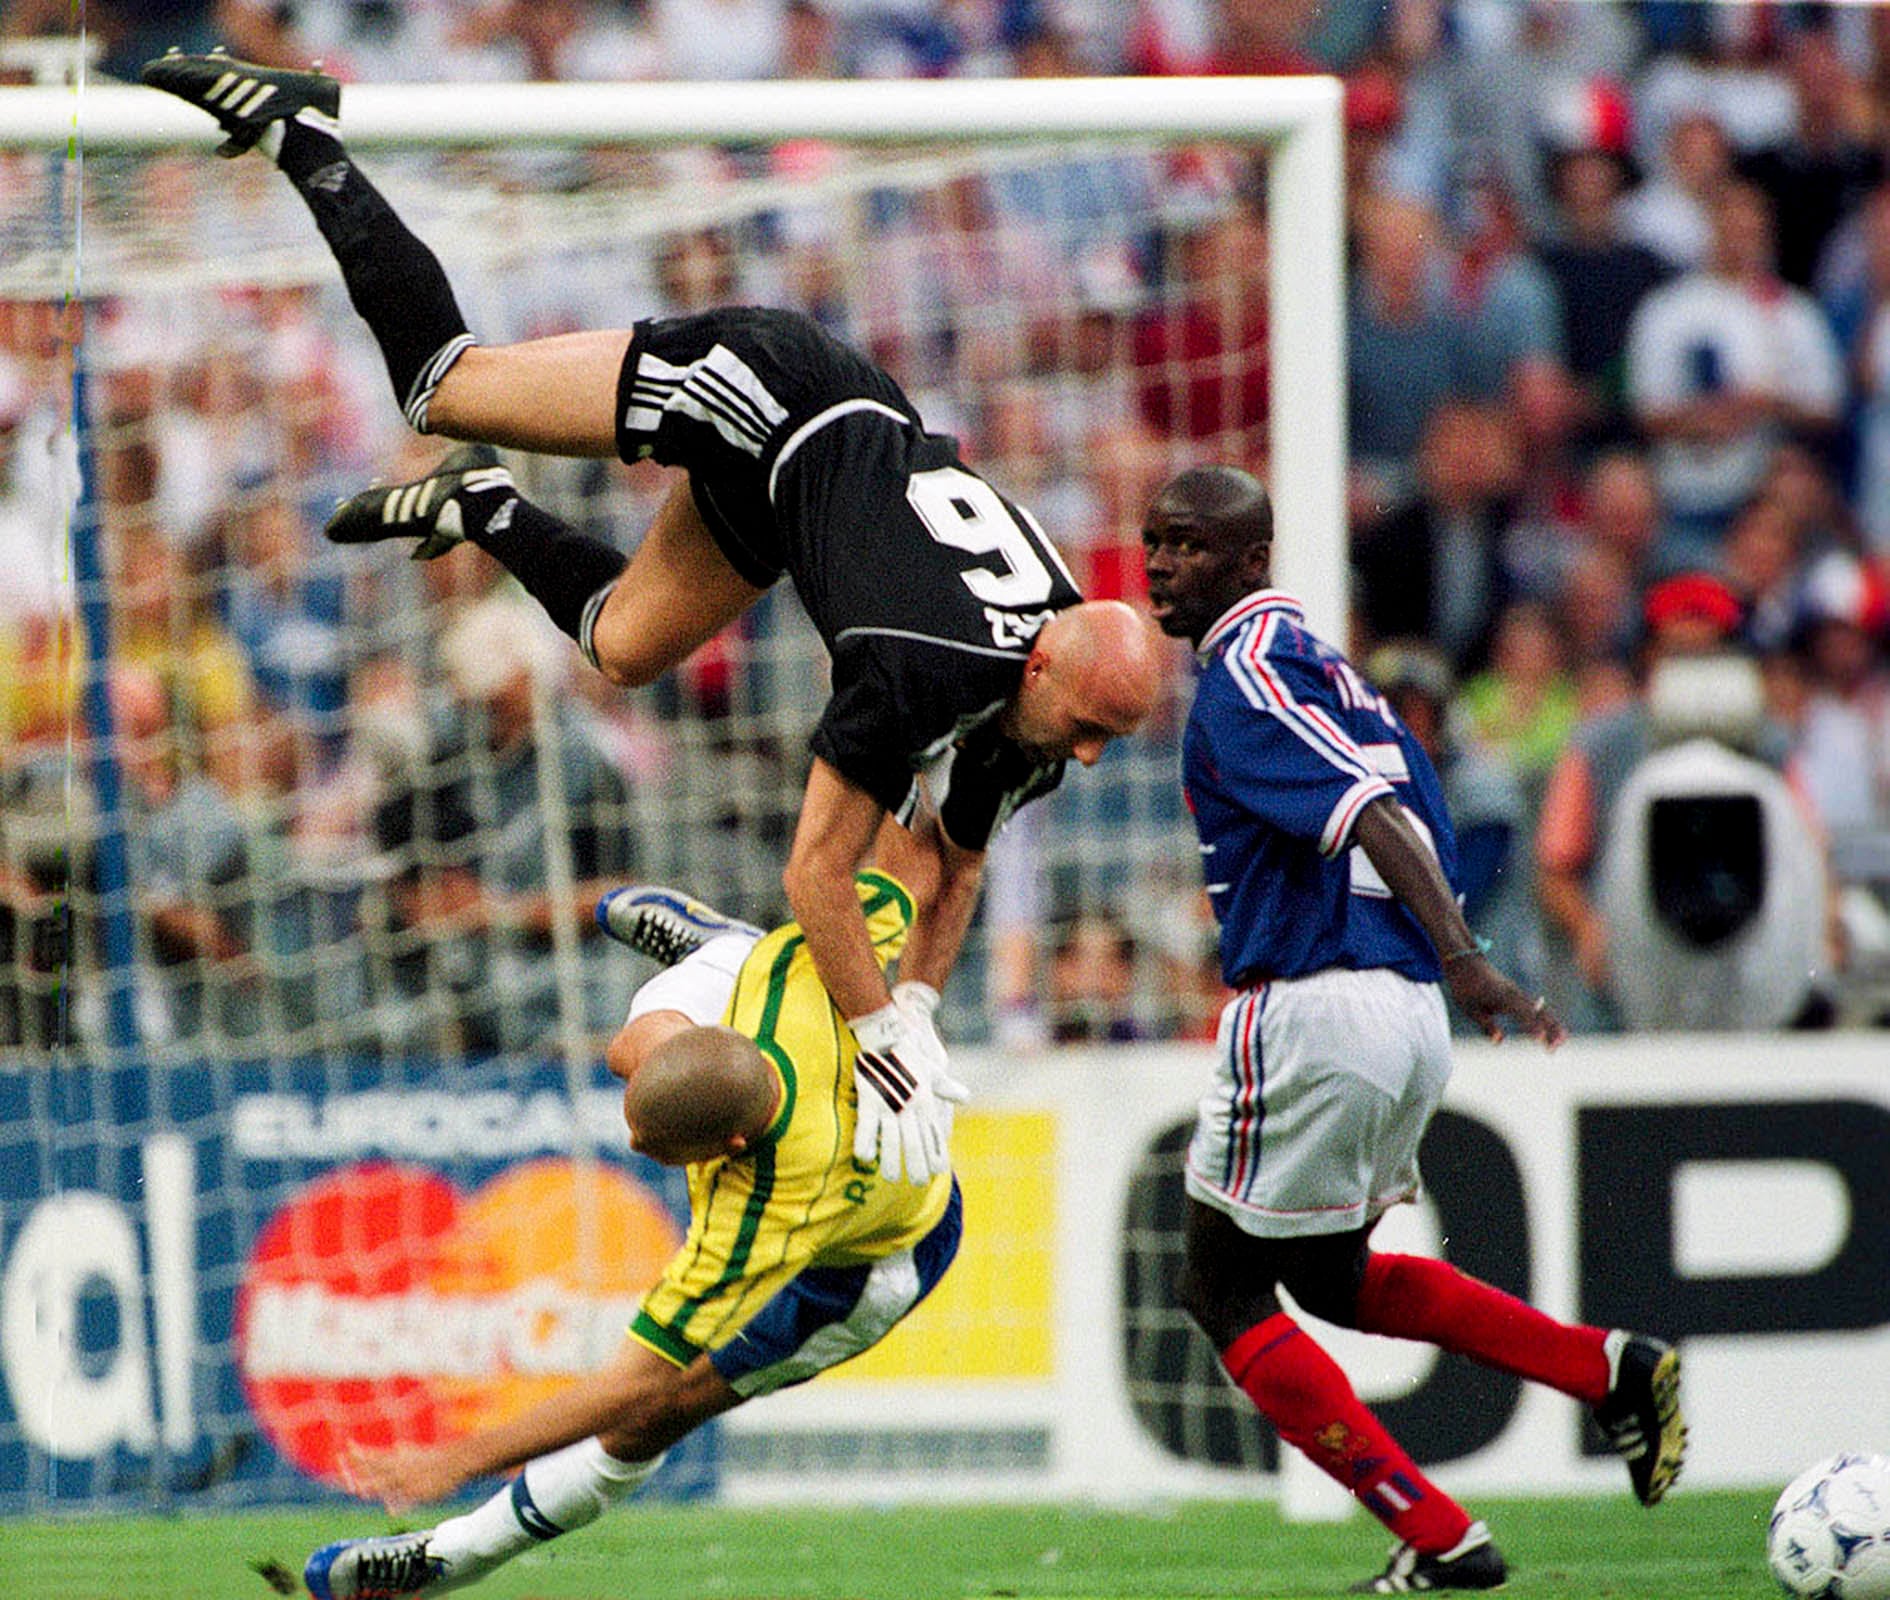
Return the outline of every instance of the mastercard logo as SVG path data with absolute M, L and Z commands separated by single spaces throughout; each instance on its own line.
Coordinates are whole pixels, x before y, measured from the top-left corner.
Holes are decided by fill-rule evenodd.
M 238 1364 L 248 1404 L 277 1450 L 307 1473 L 332 1480 L 344 1444 L 436 1443 L 509 1419 L 604 1362 L 618 1349 L 639 1300 L 682 1241 L 679 1227 L 657 1195 L 615 1166 L 549 1160 L 513 1167 L 470 1195 L 425 1168 L 383 1163 L 348 1166 L 313 1182 L 274 1215 L 257 1237 L 235 1311 Z

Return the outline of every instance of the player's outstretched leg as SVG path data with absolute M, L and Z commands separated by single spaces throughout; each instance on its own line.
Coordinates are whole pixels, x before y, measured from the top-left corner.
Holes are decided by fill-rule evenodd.
M 343 501 L 330 516 L 324 532 L 332 542 L 350 544 L 406 537 L 415 539 L 414 559 L 432 559 L 469 540 L 507 567 L 559 627 L 576 640 L 595 665 L 589 634 L 605 596 L 624 570 L 626 558 L 612 546 L 579 533 L 519 494 L 511 476 L 488 445 L 462 445 L 449 452 L 429 474 L 403 483 L 372 487 Z
M 1617 1329 L 1606 1337 L 1611 1379 L 1607 1395 L 1593 1408 L 1597 1423 L 1614 1448 L 1626 1459 L 1634 1492 L 1643 1505 L 1652 1506 L 1662 1498 L 1682 1471 L 1688 1433 L 1680 1405 L 1680 1360 L 1678 1351 L 1658 1339 Z
M 392 485 L 376 485 L 341 502 L 327 520 L 324 533 L 334 543 L 355 544 L 405 537 L 418 538 L 411 559 L 430 560 L 446 553 L 468 538 L 483 534 L 496 518 L 515 515 L 519 497 L 514 479 L 489 446 L 473 444 L 452 449 L 431 472 L 416 480 Z
M 442 378 L 473 340 L 438 259 L 409 229 L 353 163 L 338 134 L 340 86 L 325 74 L 264 68 L 220 53 L 199 56 L 171 53 L 146 64 L 141 73 L 144 83 L 175 95 L 215 116 L 229 136 L 219 153 L 232 156 L 260 144 L 297 189 L 334 254 L 355 307 L 379 342 L 396 396 L 411 426 L 425 434 L 429 405 Z
M 429 1551 L 432 1529 L 408 1533 L 334 1542 L 312 1552 L 305 1565 L 304 1582 L 313 1600 L 395 1600 L 402 1596 L 442 1594 L 457 1586 L 447 1579 L 443 1562 Z
M 712 939 L 732 932 L 760 939 L 763 929 L 718 911 L 680 891 L 656 885 L 633 885 L 611 890 L 599 899 L 595 913 L 598 924 L 609 936 L 668 967 L 693 954 Z
M 220 48 L 205 55 L 187 55 L 175 49 L 143 66 L 140 75 L 144 83 L 177 96 L 213 115 L 228 137 L 215 153 L 230 159 L 255 147 L 274 126 L 309 112 L 332 132 L 339 112 L 340 83 L 319 70 L 298 71 L 270 68 L 232 58 Z
M 156 60 L 148 60 L 139 76 L 152 86 L 209 112 L 229 138 L 217 147 L 217 156 L 235 157 L 256 146 L 273 126 L 300 116 L 332 133 L 342 106 L 342 86 L 324 72 L 290 72 L 278 66 L 260 66 L 215 48 L 209 55 L 186 55 L 176 49 Z
M 1486 1365 L 1554 1388 L 1590 1405 L 1610 1442 L 1627 1459 L 1635 1493 L 1644 1505 L 1657 1503 L 1678 1474 L 1686 1447 L 1686 1428 L 1679 1408 L 1679 1355 L 1665 1343 L 1645 1335 L 1562 1322 L 1441 1260 L 1376 1252 L 1365 1259 L 1349 1317 L 1344 1306 L 1314 1307 L 1334 1319 L 1373 1333 L 1428 1342 Z
M 519 1554 L 588 1525 L 613 1504 L 633 1494 L 656 1472 L 664 1456 L 629 1462 L 613 1457 L 595 1437 L 530 1460 L 510 1482 L 468 1513 L 411 1533 L 334 1542 L 311 1553 L 303 1577 L 313 1600 L 391 1600 L 414 1595 L 430 1597 L 467 1587 Z

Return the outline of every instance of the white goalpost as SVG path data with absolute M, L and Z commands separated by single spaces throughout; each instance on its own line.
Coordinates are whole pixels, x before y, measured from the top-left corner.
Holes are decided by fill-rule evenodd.
M 66 847 L 40 856 L 76 909 L 73 965 L 17 981 L 72 1028 L 17 1047 L 0 1031 L 0 1156 L 42 1175 L 0 1205 L 0 1514 L 173 1496 L 217 1505 L 307 1497 L 349 1434 L 429 1437 L 514 1413 L 609 1351 L 687 1209 L 678 1180 L 629 1154 L 600 1047 L 646 969 L 572 921 L 467 923 L 472 881 L 496 903 L 569 905 L 593 878 L 673 882 L 758 920 L 773 917 L 811 729 L 825 698 L 825 653 L 783 585 L 722 650 L 636 695 L 600 692 L 559 637 L 522 745 L 493 738 L 477 631 L 511 595 L 470 572 L 325 548 L 317 530 L 335 496 L 397 471 L 414 447 L 301 202 L 261 158 L 220 163 L 210 119 L 152 90 L 0 89 L 0 373 L 23 371 L 39 416 L 71 410 L 84 472 L 76 504 L 47 502 L 66 539 L 57 641 L 40 668 L 76 734 L 47 736 L 42 794 Z M 1274 575 L 1326 638 L 1346 637 L 1344 251 L 1341 85 L 1314 78 L 345 87 L 341 125 L 369 175 L 441 259 L 473 329 L 495 343 L 740 299 L 795 305 L 870 350 L 977 467 L 1080 553 L 1101 592 L 1136 593 L 1140 510 L 1167 472 L 1211 458 L 1266 464 L 1276 508 Z M 1003 1026 L 1013 1000 L 1089 1028 L 1080 1004 L 1054 1013 L 1053 923 L 1100 921 L 1134 935 L 1136 1038 L 1198 1028 L 1205 943 L 1192 832 L 1179 797 L 1176 746 L 1187 677 L 1178 646 L 1174 694 L 1150 730 L 1027 811 L 993 851 L 986 910 L 947 998 L 945 1029 L 979 1083 L 953 1147 L 977 1222 L 951 1275 L 896 1338 L 816 1385 L 746 1410 L 670 1469 L 677 1490 L 743 1499 L 1039 1496 L 1136 1494 L 1262 1492 L 1272 1447 L 1167 1292 L 1176 1068 L 1205 1052 L 1051 1054 Z M 548 460 L 519 463 L 535 500 L 619 543 L 645 526 L 660 486 L 647 470 Z M 166 888 L 226 928 L 243 961 L 168 947 L 152 905 Z M 73 296 L 88 318 L 68 408 L 35 317 Z M 134 741 L 102 681 L 123 664 L 161 684 L 164 727 Z M 1202 244 L 1250 205 L 1263 151 L 1266 268 Z M 179 808 L 143 793 L 152 739 L 197 783 Z M 26 848 L 13 788 L 0 797 L 0 868 Z M 1024 212 L 1063 183 L 1077 198 L 1049 222 Z M 841 154 L 797 167 L 767 157 L 799 142 Z M 83 1270 L 49 1270 L 84 1223 Z M 1011 206 L 955 213 L 967 184 Z M 1144 321 L 1168 320 L 1168 343 L 1138 344 Z
M 350 145 L 363 150 L 608 144 L 653 148 L 741 140 L 821 139 L 886 147 L 941 141 L 993 142 L 1101 139 L 1230 140 L 1269 146 L 1268 212 L 1271 236 L 1271 490 L 1276 506 L 1276 582 L 1303 597 L 1315 632 L 1343 641 L 1348 610 L 1345 555 L 1345 298 L 1342 85 L 1332 77 L 1268 79 L 1214 78 L 868 81 L 728 85 L 636 84 L 348 86 L 344 125 Z M 213 147 L 221 137 L 198 111 L 146 90 L 115 86 L 72 91 L 39 87 L 0 93 L 0 148 L 124 152 Z

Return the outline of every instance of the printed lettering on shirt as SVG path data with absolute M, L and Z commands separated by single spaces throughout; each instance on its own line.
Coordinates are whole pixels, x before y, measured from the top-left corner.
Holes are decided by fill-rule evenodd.
M 1323 664 L 1343 705 L 1349 709 L 1376 713 L 1389 728 L 1397 728 L 1396 719 L 1389 702 L 1366 682 L 1346 660 L 1331 657 Z
M 995 646 L 1006 649 L 1019 648 L 1030 644 L 1044 625 L 1056 614 L 1054 610 L 1047 610 L 1018 613 L 1009 612 L 987 605 L 983 609 Z

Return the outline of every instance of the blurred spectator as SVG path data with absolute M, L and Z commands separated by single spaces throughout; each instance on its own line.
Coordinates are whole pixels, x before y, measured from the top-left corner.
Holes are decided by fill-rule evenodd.
M 1773 446 L 1790 432 L 1816 438 L 1827 436 L 1838 421 L 1844 390 L 1840 357 L 1818 307 L 1806 294 L 1779 281 L 1772 270 L 1772 238 L 1767 202 L 1751 185 L 1733 183 L 1722 190 L 1713 208 L 1713 244 L 1708 266 L 1656 291 L 1643 302 L 1629 334 L 1629 389 L 1637 420 L 1655 442 L 1656 474 L 1672 519 L 1656 558 L 1667 569 L 1712 563 L 1730 519 L 1760 481 Z
M 1577 435 L 1582 399 L 1573 381 L 1559 362 L 1537 359 L 1521 362 L 1512 369 L 1505 397 L 1509 416 L 1513 420 L 1521 467 L 1508 529 L 1503 540 L 1502 558 L 1510 586 L 1523 592 L 1548 596 L 1562 585 L 1582 520 L 1585 470 Z
M 865 286 L 865 325 L 870 352 L 911 389 L 956 381 L 970 386 L 1045 369 L 1054 363 L 1063 284 L 1059 256 L 1043 230 L 1023 217 L 1000 214 L 984 174 L 966 171 L 920 193 L 903 220 L 874 245 L 872 276 Z
M 1397 76 L 1381 65 L 1371 64 L 1350 75 L 1345 84 L 1344 117 L 1345 143 L 1345 189 L 1349 237 L 1357 237 L 1366 215 L 1385 194 L 1434 197 L 1439 185 L 1401 150 L 1399 139 L 1404 117 L 1404 96 Z
M 1727 537 L 1722 573 L 1745 607 L 1745 636 L 1761 657 L 1770 657 L 1790 647 L 1799 626 L 1801 553 L 1796 524 L 1782 498 L 1760 494 L 1742 510 Z
M 1486 177 L 1468 186 L 1464 237 L 1457 251 L 1452 296 L 1463 325 L 1464 355 L 1463 386 L 1472 398 L 1497 399 L 1508 389 L 1517 370 L 1527 365 L 1562 366 L 1564 355 L 1563 327 L 1554 284 L 1541 263 L 1526 250 L 1523 229 L 1512 197 L 1499 181 Z
M 257 997 L 260 972 L 249 946 L 251 891 L 246 833 L 226 793 L 191 762 L 179 738 L 165 681 L 148 666 L 124 664 L 112 669 L 111 700 L 123 787 L 130 878 L 155 982 L 140 989 L 140 1026 L 148 1043 L 253 1037 L 262 1023 Z
M 220 596 L 229 630 L 245 651 L 253 680 L 265 701 L 312 744 L 295 763 L 299 779 L 313 783 L 340 748 L 347 683 L 343 568 L 334 548 L 306 528 L 281 483 L 273 480 L 250 487 L 226 515 L 222 539 L 227 559 L 227 582 Z
M 150 526 L 132 521 L 107 540 L 115 562 L 111 580 L 113 653 L 118 662 L 151 670 L 163 685 L 176 725 L 171 731 L 189 763 L 201 765 L 228 796 L 249 796 L 261 785 L 278 787 L 286 775 L 272 765 L 266 739 L 269 731 L 259 716 L 255 682 L 242 648 L 215 617 L 215 586 L 211 574 L 190 567 Z
M 1515 429 L 1503 411 L 1451 402 L 1436 409 L 1426 427 L 1418 467 L 1418 494 L 1395 513 L 1353 539 L 1353 556 L 1364 623 L 1374 639 L 1425 637 L 1441 648 L 1456 670 L 1479 666 L 1487 655 L 1492 629 L 1507 596 L 1508 581 L 1501 563 L 1501 545 L 1521 471 Z
M 1855 422 L 1857 515 L 1869 548 L 1878 559 L 1890 558 L 1890 186 L 1876 190 L 1860 211 L 1862 262 L 1855 289 L 1847 296 L 1844 311 L 1833 319 L 1841 329 L 1850 326 L 1846 349 L 1856 381 L 1858 405 Z
M 1107 913 L 1094 912 L 1079 917 L 1064 925 L 1056 935 L 1049 970 L 1049 1002 L 1051 1037 L 1056 1042 L 1121 1043 L 1144 1036 L 1134 1010 L 1136 944 L 1128 930 Z
M 1541 248 L 1541 259 L 1555 288 L 1566 345 L 1567 369 L 1582 388 L 1585 417 L 1591 432 L 1605 436 L 1623 406 L 1624 356 L 1631 319 L 1647 294 L 1665 279 L 1668 270 L 1652 250 L 1622 234 L 1620 200 L 1628 174 L 1622 155 L 1611 149 L 1589 148 L 1563 153 L 1554 160 L 1552 186 L 1559 215 L 1559 230 Z
M 1306 46 L 1321 0 L 1218 0 L 1212 44 L 1207 58 L 1196 70 L 1225 75 L 1294 75 L 1321 71 L 1323 65 L 1307 51 Z
M 370 423 L 381 403 L 378 375 L 363 374 L 349 363 L 343 346 L 325 324 L 318 293 L 308 285 L 256 289 L 245 310 L 254 320 L 260 343 L 260 373 L 273 426 L 271 469 L 279 479 L 306 485 L 299 497 L 306 503 L 312 498 L 323 515 L 340 494 L 352 489 L 369 463 L 372 447 Z
M 1043 940 L 1046 923 L 1045 840 L 1044 807 L 1026 807 L 1017 812 L 992 840 L 986 863 L 981 915 L 986 938 L 983 1003 L 989 1015 L 992 1042 L 1005 1051 L 1038 1049 L 1049 1042 Z
M 1076 469 L 1082 454 L 1065 452 L 1057 436 L 1055 415 L 1045 386 L 1025 379 L 989 386 L 983 392 L 982 419 L 975 454 L 981 468 L 1006 495 L 1031 510 L 1069 560 L 1086 569 L 1091 546 L 1099 542 L 1101 532 L 1093 490 L 1086 475 Z M 1086 595 L 1094 593 L 1087 584 L 1081 584 Z
M 124 411 L 114 417 L 114 428 L 149 446 L 158 467 L 147 505 L 128 487 L 121 502 L 150 514 L 165 537 L 193 556 L 211 533 L 213 520 L 242 482 L 267 476 L 280 457 L 285 438 L 272 424 L 271 400 L 288 398 L 295 392 L 286 386 L 279 398 L 266 389 L 263 370 L 229 346 L 206 345 L 176 361 L 167 390 L 146 414 Z
M 630 24 L 622 10 L 599 0 L 503 0 L 473 9 L 451 36 L 457 51 L 487 52 L 502 62 L 505 76 L 540 82 L 616 81 L 663 76 L 666 67 L 660 43 Z M 707 74 L 711 76 L 764 76 L 768 73 Z M 401 9 L 382 0 L 381 9 L 398 14 Z
M 1151 1032 L 1163 1038 L 1213 1040 L 1228 994 L 1220 974 L 1218 925 L 1196 864 L 1171 856 L 1147 863 L 1120 901 L 1124 917 L 1139 950 L 1153 957 L 1157 977 L 1152 992 L 1145 992 L 1141 1000 L 1152 1019 Z
M 1863 90 L 1842 59 L 1832 27 L 1827 23 L 1796 28 L 1786 51 L 1786 64 L 1796 106 L 1796 123 L 1787 138 L 1740 161 L 1741 174 L 1759 186 L 1771 201 L 1776 230 L 1778 272 L 1786 282 L 1809 289 L 1826 241 L 1838 223 L 1885 174 L 1882 154 L 1870 146 L 1867 105 Z
M 1160 438 L 1196 442 L 1221 459 L 1253 464 L 1264 458 L 1269 400 L 1267 355 L 1269 242 L 1263 213 L 1251 197 L 1243 197 L 1221 212 L 1184 231 L 1178 243 L 1179 274 L 1165 288 L 1161 303 L 1138 317 L 1133 332 L 1133 358 L 1140 420 Z
M 1348 430 L 1358 497 L 1382 514 L 1408 497 L 1414 488 L 1413 464 L 1433 411 L 1463 393 L 1467 361 L 1464 326 L 1449 303 L 1441 256 L 1441 229 L 1425 207 L 1405 200 L 1388 200 L 1373 212 L 1359 241 L 1359 267 L 1348 324 Z
M 1803 637 L 1810 691 L 1799 732 L 1796 752 L 1797 770 L 1820 816 L 1832 834 L 1890 834 L 1890 667 L 1884 651 L 1890 640 L 1890 590 L 1882 576 L 1847 555 L 1834 552 L 1819 561 L 1806 578 L 1803 593 Z
M 1703 110 L 1724 132 L 1733 151 L 1742 155 L 1778 145 L 1790 136 L 1796 110 L 1791 85 L 1768 58 L 1776 38 L 1779 8 L 1746 6 L 1691 7 L 1690 32 L 1681 49 L 1663 52 L 1650 59 L 1635 85 L 1635 119 L 1637 151 L 1644 163 L 1654 165 L 1677 120 Z
M 74 873 L 84 871 L 85 845 L 92 831 L 84 790 L 68 784 L 64 753 L 9 751 L 0 766 L 0 1050 L 49 1050 L 71 1041 L 72 1031 L 64 1001 L 71 992 L 73 952 L 67 896 Z
M 1540 804 L 1549 774 L 1577 724 L 1577 698 L 1562 627 L 1548 606 L 1539 601 L 1517 600 L 1505 607 L 1498 619 L 1488 669 L 1465 683 L 1456 701 L 1469 734 L 1502 759 L 1521 786 L 1532 815 Z
M 1624 677 L 1639 630 L 1639 569 L 1607 544 L 1586 541 L 1572 552 L 1558 597 L 1558 622 L 1566 638 L 1568 668 L 1575 702 L 1581 714 L 1590 714 L 1625 691 Z
M 1629 238 L 1658 255 L 1672 271 L 1692 271 L 1705 265 L 1712 242 L 1711 210 L 1721 188 L 1733 177 L 1733 153 L 1720 125 L 1709 110 L 1691 109 L 1675 119 L 1648 180 L 1620 202 L 1622 224 Z
M 658 287 L 662 296 L 661 315 L 686 316 L 738 300 L 740 265 L 734 240 L 724 228 L 706 227 L 667 236 L 657 258 Z
M 1689 572 L 1658 583 L 1646 596 L 1638 692 L 1628 704 L 1579 723 L 1550 774 L 1535 838 L 1539 894 L 1548 941 L 1545 985 L 1552 1002 L 1577 1030 L 1596 1031 L 1620 1026 L 1612 988 L 1613 963 L 1607 926 L 1596 903 L 1596 875 L 1608 845 L 1615 802 L 1655 744 L 1646 693 L 1647 684 L 1665 661 L 1716 655 L 1734 648 L 1743 617 L 1737 596 L 1717 577 Z M 1761 729 L 1758 752 L 1771 766 L 1782 765 L 1786 752 L 1782 729 Z
M 1775 502 L 1790 521 L 1799 549 L 1809 557 L 1837 545 L 1854 551 L 1862 543 L 1858 524 L 1842 493 L 1834 471 L 1824 454 L 1796 441 L 1786 441 L 1772 451 L 1759 493 Z
M 1591 464 L 1585 493 L 1586 507 L 1583 530 L 1588 540 L 1615 553 L 1631 572 L 1641 572 L 1651 555 L 1661 526 L 1661 503 L 1653 470 L 1646 456 L 1633 449 L 1618 449 L 1601 454 Z
M 66 542 L 79 487 L 76 439 L 64 423 L 48 371 L 41 380 L 26 363 L 0 353 L 0 571 L 6 575 L 0 586 L 0 768 L 16 763 L 40 747 L 65 740 L 74 681 L 70 669 L 78 644 Z
M 1057 342 L 1058 360 L 1048 379 L 1052 426 L 1059 448 L 1073 456 L 1085 454 L 1095 442 L 1138 426 L 1137 397 L 1131 374 L 1131 342 L 1134 320 L 1148 293 L 1127 247 L 1097 250 L 1074 264 L 1074 305 L 1068 309 L 1068 322 Z
M 837 19 L 828 0 L 788 0 L 783 12 L 780 75 L 784 78 L 798 80 L 825 80 L 844 76 L 840 54 L 841 37 Z
M 648 16 L 664 78 L 685 82 L 772 78 L 782 74 L 787 29 L 785 0 L 649 0 Z
M 488 597 L 454 618 L 441 639 L 442 660 L 460 705 L 457 717 L 436 718 L 424 769 L 384 801 L 375 819 L 379 845 L 400 863 L 389 896 L 398 950 L 397 980 L 416 1002 L 433 990 L 451 995 L 459 1045 L 472 1051 L 544 1049 L 556 1035 L 559 999 L 553 940 L 554 919 L 588 938 L 596 930 L 590 911 L 604 888 L 623 880 L 633 867 L 622 780 L 554 687 L 563 645 L 545 634 L 536 615 L 505 599 Z M 598 1033 L 619 1024 L 627 997 L 621 962 L 611 964 L 593 942 L 579 974 L 589 1029 Z M 575 884 L 568 899 L 554 895 L 547 881 L 547 838 L 557 823 L 546 809 L 539 766 L 555 759 Z
M 8 577 L 0 592 L 0 617 L 48 613 L 67 600 L 66 556 L 63 547 L 69 516 L 77 500 L 79 486 L 76 441 L 66 423 L 51 372 L 41 380 L 25 365 L 0 352 L 0 568 Z
M 1145 74 L 1289 75 L 1322 71 L 1322 65 L 1304 48 L 1319 8 L 1318 0 L 1153 0 L 1137 7 L 1136 24 L 1125 47 L 1131 70 Z
M 1530 814 L 1512 768 L 1500 753 L 1475 736 L 1452 726 L 1454 675 L 1441 653 L 1422 641 L 1404 640 L 1380 646 L 1368 659 L 1367 678 L 1383 693 L 1430 758 L 1437 771 L 1456 834 L 1460 886 L 1464 915 L 1475 933 L 1491 942 L 1491 955 L 1527 985 L 1534 982 L 1533 896 L 1527 834 Z
M 1496 172 L 1517 201 L 1526 229 L 1534 236 L 1546 229 L 1550 218 L 1541 154 L 1545 137 L 1561 145 L 1587 142 L 1596 117 L 1597 86 L 1620 80 L 1631 64 L 1637 43 L 1630 22 L 1615 6 L 1562 4 L 1557 0 L 1523 0 L 1517 3 L 1437 6 L 1437 43 L 1414 67 L 1407 85 L 1408 120 L 1432 146 L 1431 166 L 1449 182 L 1471 173 Z

